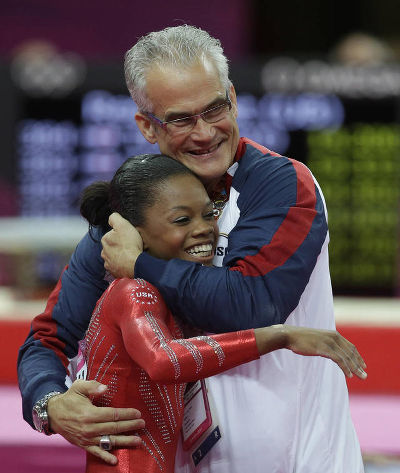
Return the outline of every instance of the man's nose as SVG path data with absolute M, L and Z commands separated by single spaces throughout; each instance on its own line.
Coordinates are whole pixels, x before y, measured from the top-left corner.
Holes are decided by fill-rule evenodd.
M 200 117 L 198 117 L 196 123 L 193 128 L 191 132 L 192 137 L 196 139 L 203 139 L 213 137 L 215 133 L 215 129 L 214 124 L 207 123 L 207 122 Z

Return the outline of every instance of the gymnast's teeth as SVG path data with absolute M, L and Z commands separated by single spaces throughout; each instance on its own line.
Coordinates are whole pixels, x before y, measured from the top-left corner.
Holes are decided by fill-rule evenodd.
M 186 250 L 187 253 L 193 256 L 204 256 L 202 257 L 210 256 L 212 253 L 212 245 L 210 244 L 202 244 L 204 245 L 199 245 Z

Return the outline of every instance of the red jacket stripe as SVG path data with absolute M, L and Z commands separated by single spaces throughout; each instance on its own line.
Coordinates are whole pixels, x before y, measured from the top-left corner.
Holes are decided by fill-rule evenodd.
M 243 155 L 245 151 L 246 144 L 249 144 L 260 151 L 264 154 L 267 154 L 273 156 L 281 156 L 281 155 L 273 151 L 272 151 L 248 138 L 244 137 L 240 140 L 236 155 L 237 157 L 235 161 L 239 160 Z
M 40 341 L 44 347 L 53 350 L 62 362 L 65 368 L 68 368 L 69 361 L 63 351 L 65 347 L 65 344 L 57 338 L 57 324 L 52 317 L 54 307 L 57 304 L 62 285 L 61 281 L 62 279 L 62 274 L 61 275 L 57 284 L 50 295 L 44 312 L 36 317 L 32 322 L 33 338 Z M 67 269 L 68 265 L 64 268 L 63 272 Z
M 309 233 L 314 219 L 317 212 L 315 211 L 316 199 L 315 184 L 312 176 L 309 171 L 303 164 L 293 160 L 290 160 L 296 172 L 297 180 L 297 189 L 296 206 L 291 208 L 277 231 L 274 235 L 269 244 L 263 246 L 257 254 L 246 256 L 243 260 L 239 260 L 235 266 L 229 269 L 242 272 L 243 276 L 255 276 L 264 275 L 276 268 L 284 264 L 297 250 L 303 242 Z M 301 220 L 297 215 L 301 206 Z M 304 207 L 309 209 L 305 217 Z

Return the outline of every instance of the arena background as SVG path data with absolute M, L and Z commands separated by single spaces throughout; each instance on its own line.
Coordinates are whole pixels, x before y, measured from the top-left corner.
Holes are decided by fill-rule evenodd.
M 349 385 L 352 413 L 363 451 L 367 472 L 400 470 L 400 259 L 399 255 L 400 145 L 400 42 L 398 1 L 352 0 L 343 5 L 332 1 L 283 2 L 232 0 L 193 2 L 175 0 L 166 4 L 160 0 L 147 3 L 119 0 L 110 5 L 107 1 L 55 3 L 48 0 L 3 0 L 0 9 L 0 95 L 3 103 L 0 118 L 0 354 L 0 397 L 3 410 L 0 433 L 0 461 L 7 472 L 83 472 L 84 455 L 57 436 L 47 438 L 36 433 L 22 421 L 15 366 L 17 350 L 28 332 L 31 319 L 43 310 L 46 298 L 86 227 L 76 210 L 81 189 L 96 179 L 107 179 L 127 156 L 156 149 L 145 142 L 134 125 L 135 106 L 127 93 L 123 78 L 123 54 L 143 34 L 166 26 L 188 23 L 205 29 L 220 39 L 231 62 L 231 76 L 238 92 L 240 131 L 248 136 L 281 153 L 308 164 L 322 186 L 329 210 L 331 268 L 338 330 L 356 344 L 368 364 L 368 381 L 350 380 Z

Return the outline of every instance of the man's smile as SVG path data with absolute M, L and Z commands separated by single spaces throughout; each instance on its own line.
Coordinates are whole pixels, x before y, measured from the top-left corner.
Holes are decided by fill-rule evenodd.
M 223 140 L 218 143 L 212 146 L 213 147 L 198 149 L 193 149 L 188 151 L 188 154 L 190 154 L 197 157 L 207 157 L 218 149 L 223 142 Z

